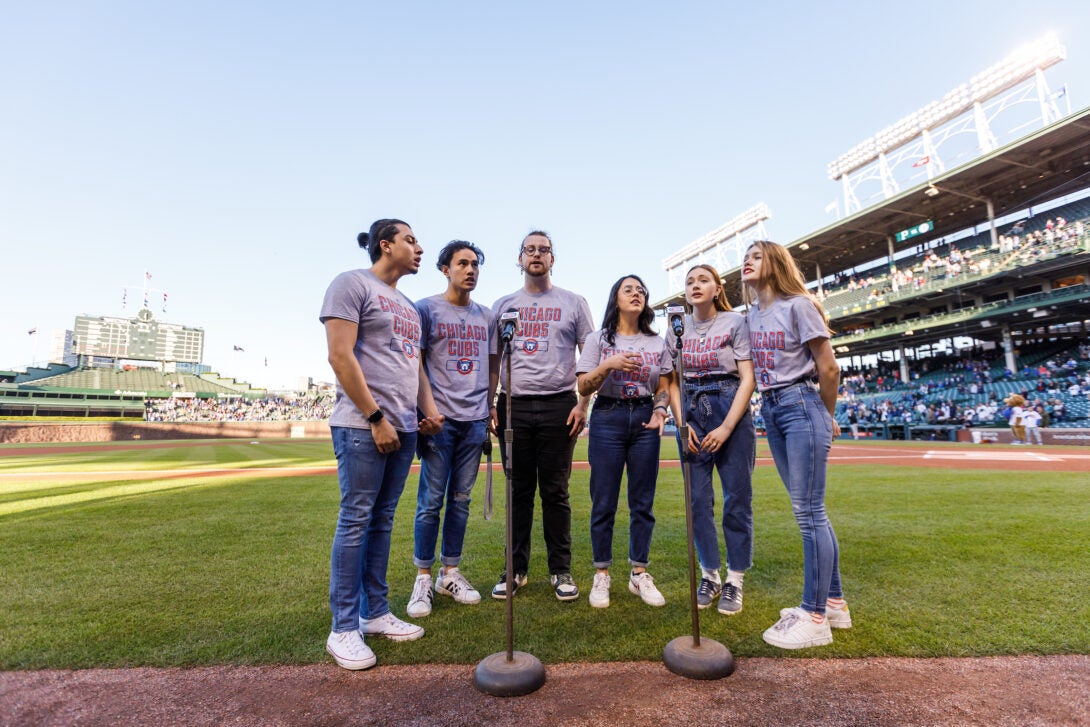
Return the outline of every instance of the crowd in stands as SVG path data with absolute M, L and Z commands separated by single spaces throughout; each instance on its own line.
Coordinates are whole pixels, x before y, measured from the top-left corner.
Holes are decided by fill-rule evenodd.
M 1015 223 L 993 243 L 980 244 L 962 250 L 955 244 L 932 250 L 918 257 L 901 260 L 899 264 L 891 264 L 888 271 L 872 272 L 858 276 L 853 274 L 839 275 L 819 295 L 830 308 L 851 302 L 877 302 L 902 291 L 921 291 L 933 282 L 951 280 L 966 275 L 986 274 L 993 270 L 1029 264 L 1043 257 L 1073 251 L 1086 230 L 1083 219 L 1070 223 L 1061 216 L 1048 219 L 1040 229 L 1025 231 L 1026 221 Z
M 292 397 L 269 397 L 261 399 L 249 399 L 238 397 L 215 399 L 187 398 L 150 399 L 145 401 L 145 420 L 152 422 L 213 422 L 236 421 L 307 421 L 328 419 L 333 403 L 333 396 L 326 394 Z

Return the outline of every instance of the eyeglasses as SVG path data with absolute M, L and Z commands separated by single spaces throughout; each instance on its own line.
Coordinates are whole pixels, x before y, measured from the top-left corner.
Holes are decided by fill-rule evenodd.
M 648 293 L 646 289 L 640 286 L 627 285 L 619 289 L 623 295 L 638 295 L 646 299 L 648 295 Z
M 531 245 L 522 247 L 522 252 L 527 255 L 532 256 L 539 254 L 543 256 L 550 255 L 553 249 L 549 246 L 536 247 Z

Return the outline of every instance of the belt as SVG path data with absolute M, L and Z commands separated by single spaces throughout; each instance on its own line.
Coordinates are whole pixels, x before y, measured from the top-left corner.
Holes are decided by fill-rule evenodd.
M 765 390 L 761 392 L 762 401 L 766 399 L 774 403 L 780 394 L 797 387 L 803 387 L 811 391 L 816 390 L 818 384 L 818 380 L 816 376 L 806 376 L 795 380 L 783 386 Z
M 596 404 L 609 405 L 621 405 L 640 406 L 651 405 L 654 397 L 648 396 L 629 398 L 622 398 L 608 397 L 599 395 L 595 401 Z
M 723 381 L 740 381 L 739 376 L 735 374 L 718 373 L 720 374 L 709 374 L 701 377 L 689 376 L 685 376 L 685 382 L 694 384 L 701 383 L 705 383 Z

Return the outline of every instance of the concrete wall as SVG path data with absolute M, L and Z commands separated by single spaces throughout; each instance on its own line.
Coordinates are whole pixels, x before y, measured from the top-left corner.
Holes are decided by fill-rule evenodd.
M 242 438 L 248 439 L 303 437 L 315 438 L 320 437 L 329 438 L 330 430 L 327 421 L 312 421 L 300 422 L 285 421 L 281 422 L 202 422 L 198 423 L 134 422 L 60 422 L 56 423 L 26 422 L 0 422 L 0 443 L 71 442 L 93 442 L 190 439 Z

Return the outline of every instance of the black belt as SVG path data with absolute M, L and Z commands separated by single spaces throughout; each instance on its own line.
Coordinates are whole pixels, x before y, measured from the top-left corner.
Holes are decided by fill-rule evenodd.
M 639 406 L 649 405 L 653 403 L 653 397 L 648 396 L 629 398 L 619 398 L 609 397 L 598 395 L 595 400 L 596 404 L 613 405 L 623 404 Z
M 710 374 L 701 377 L 689 376 L 685 376 L 685 383 L 690 384 L 700 384 L 712 382 L 727 381 L 740 381 L 738 374 Z

